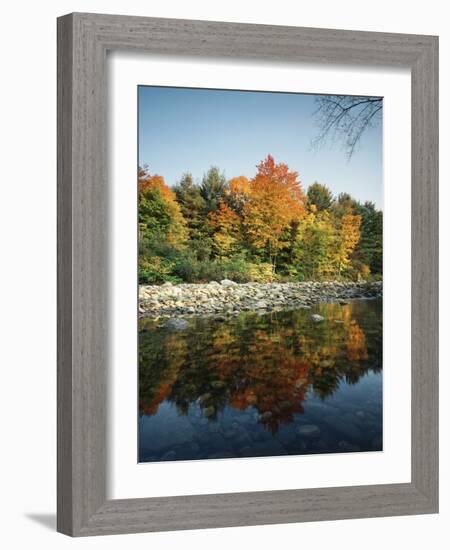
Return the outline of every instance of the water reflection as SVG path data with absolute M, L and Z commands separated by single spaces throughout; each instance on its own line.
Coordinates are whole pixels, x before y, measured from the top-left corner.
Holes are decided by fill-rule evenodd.
M 322 304 L 311 310 L 282 311 L 260 315 L 254 312 L 247 312 L 231 319 L 195 317 L 181 331 L 169 328 L 164 320 L 141 319 L 140 323 L 139 356 L 140 461 L 204 458 L 212 456 L 251 456 L 363 450 L 379 450 L 381 446 L 381 409 L 382 327 L 381 300 L 368 301 L 353 301 L 346 305 Z M 326 319 L 318 323 L 311 322 L 311 313 L 319 313 Z

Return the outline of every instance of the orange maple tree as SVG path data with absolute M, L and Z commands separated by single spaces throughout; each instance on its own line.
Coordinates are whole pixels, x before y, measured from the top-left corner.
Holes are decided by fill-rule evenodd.
M 250 181 L 247 193 L 248 197 L 243 206 L 243 221 L 247 238 L 253 247 L 258 250 L 264 250 L 275 269 L 277 253 L 286 245 L 282 238 L 285 232 L 291 224 L 299 221 L 305 213 L 305 197 L 302 191 L 297 172 L 291 171 L 285 163 L 276 164 L 272 156 L 268 155 L 257 167 L 257 175 Z

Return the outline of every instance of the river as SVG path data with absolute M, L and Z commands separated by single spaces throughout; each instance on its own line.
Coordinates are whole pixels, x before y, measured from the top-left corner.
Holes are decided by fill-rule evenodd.
M 382 447 L 382 300 L 351 300 L 346 304 L 321 304 L 308 308 L 264 313 L 245 312 L 229 319 L 197 316 L 188 317 L 177 330 L 165 320 L 142 318 L 139 323 L 139 462 L 328 453 L 381 451 Z M 314 322 L 311 317 L 313 313 L 322 316 L 322 321 Z

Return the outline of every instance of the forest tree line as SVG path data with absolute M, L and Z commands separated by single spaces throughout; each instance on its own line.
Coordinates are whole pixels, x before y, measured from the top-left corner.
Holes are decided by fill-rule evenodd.
M 238 282 L 307 281 L 380 279 L 382 275 L 382 212 L 371 202 L 360 203 L 344 192 L 334 197 L 326 185 L 315 182 L 304 193 L 298 174 L 283 163 L 277 163 L 269 154 L 258 166 L 254 178 L 239 176 L 228 180 L 217 167 L 210 167 L 198 186 L 190 173 L 185 173 L 171 189 L 160 175 L 152 175 L 147 167 L 139 168 L 139 283 L 144 284 L 220 281 L 225 278 Z

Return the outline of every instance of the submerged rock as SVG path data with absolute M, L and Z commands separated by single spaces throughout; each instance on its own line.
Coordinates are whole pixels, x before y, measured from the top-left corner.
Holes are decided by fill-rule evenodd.
M 324 321 L 324 317 L 323 316 L 316 314 L 312 314 L 310 318 L 314 323 L 318 323 Z
M 211 406 L 208 407 L 207 407 L 203 410 L 203 414 L 207 417 L 210 417 L 214 415 L 215 413 L 215 408 Z
M 207 402 L 207 401 L 211 399 L 211 397 L 212 397 L 210 393 L 206 393 L 199 396 L 198 401 L 199 404 L 203 404 Z
M 317 425 L 311 424 L 306 424 L 298 427 L 296 431 L 299 436 L 311 438 L 318 437 L 320 434 L 320 429 Z
M 188 321 L 184 319 L 178 318 L 171 318 L 166 322 L 165 326 L 170 329 L 177 331 L 182 331 L 186 329 L 189 325 Z

